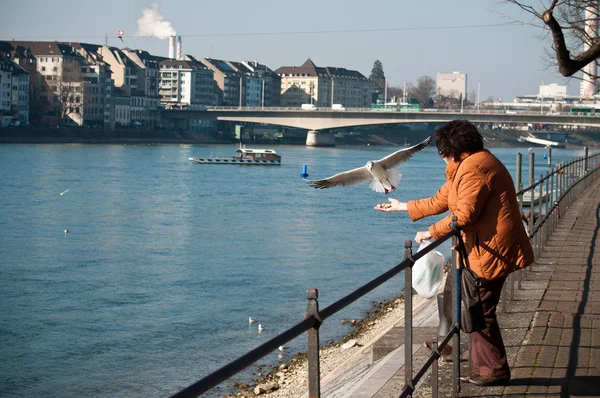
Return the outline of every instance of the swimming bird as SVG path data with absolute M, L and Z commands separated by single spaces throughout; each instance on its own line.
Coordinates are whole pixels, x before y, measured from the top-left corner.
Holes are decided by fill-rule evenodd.
M 279 351 L 280 351 L 282 352 L 286 350 L 286 347 L 284 346 L 280 346 L 278 347 Z
M 251 324 L 255 322 L 256 320 L 255 318 L 249 317 L 249 324 Z
M 259 324 L 258 327 L 258 331 L 261 332 L 265 329 L 262 325 L 263 324 Z
M 62 197 L 65 193 L 69 192 L 69 189 L 65 190 L 65 191 L 60 193 L 60 194 Z
M 402 175 L 400 172 L 390 170 L 409 160 L 414 154 L 427 146 L 431 141 L 431 137 L 427 137 L 424 141 L 414 146 L 399 150 L 377 161 L 368 161 L 365 166 L 344 172 L 336 174 L 328 178 L 320 180 L 307 180 L 308 184 L 316 188 L 322 189 L 340 186 L 347 186 L 359 184 L 367 181 L 372 180 L 370 187 L 373 191 L 385 193 L 395 190 L 399 183 Z

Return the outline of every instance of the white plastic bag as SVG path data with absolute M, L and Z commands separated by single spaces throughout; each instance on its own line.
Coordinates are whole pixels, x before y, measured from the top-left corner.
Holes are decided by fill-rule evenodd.
M 413 287 L 418 294 L 426 298 L 431 298 L 436 294 L 438 289 L 441 284 L 443 276 L 444 257 L 440 252 L 433 250 L 428 253 L 423 257 L 416 261 L 412 268 L 412 283 Z M 432 243 L 432 240 L 423 240 L 417 252 L 419 252 Z

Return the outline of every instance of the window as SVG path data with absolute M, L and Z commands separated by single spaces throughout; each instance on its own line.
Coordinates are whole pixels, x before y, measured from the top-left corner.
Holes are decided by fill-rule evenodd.
M 43 71 L 47 71 L 46 70 L 45 66 L 42 66 L 41 70 Z

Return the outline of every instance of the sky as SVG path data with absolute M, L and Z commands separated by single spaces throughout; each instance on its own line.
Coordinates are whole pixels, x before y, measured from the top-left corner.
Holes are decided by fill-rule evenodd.
M 422 0 L 333 0 L 314 2 L 256 0 L 252 1 L 160 0 L 52 0 L 0 0 L 0 40 L 71 41 L 93 43 L 147 50 L 152 54 L 168 56 L 168 39 L 146 36 L 172 31 L 182 36 L 183 52 L 199 58 L 208 57 L 235 61 L 256 60 L 274 70 L 282 66 L 299 66 L 309 58 L 318 66 L 341 67 L 358 71 L 368 77 L 376 60 L 381 60 L 389 85 L 402 87 L 405 82 L 414 84 L 421 75 L 436 78 L 438 72 L 463 72 L 467 74 L 468 93 L 479 91 L 482 102 L 490 97 L 511 102 L 516 95 L 538 94 L 540 84 L 556 83 L 568 86 L 568 95 L 579 95 L 579 80 L 563 78 L 547 56 L 551 41 L 540 28 L 527 24 L 510 24 L 515 20 L 528 22 L 532 19 L 513 5 L 504 4 L 499 0 L 462 0 L 444 1 Z M 148 22 L 137 26 L 144 10 L 152 10 L 157 29 L 148 32 Z M 117 38 L 119 29 L 124 31 L 123 43 Z M 547 0 L 536 0 L 535 6 Z

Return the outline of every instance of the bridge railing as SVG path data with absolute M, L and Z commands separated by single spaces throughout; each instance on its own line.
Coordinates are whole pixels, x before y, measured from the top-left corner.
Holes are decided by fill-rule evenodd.
M 210 390 L 237 373 L 304 333 L 308 334 L 308 373 L 307 377 L 309 397 L 320 397 L 320 349 L 319 330 L 324 321 L 400 273 L 404 271 L 404 307 L 405 345 L 411 348 L 413 331 L 412 316 L 412 267 L 416 261 L 448 240 L 452 239 L 454 273 L 448 273 L 456 292 L 453 296 L 453 326 L 438 345 L 437 336 L 433 336 L 434 345 L 433 350 L 425 365 L 413 375 L 411 349 L 405 350 L 405 384 L 401 396 L 410 396 L 416 385 L 431 366 L 436 376 L 440 351 L 453 339 L 454 347 L 460 347 L 460 284 L 461 270 L 457 265 L 465 258 L 465 251 L 461 236 L 461 231 L 457 226 L 457 220 L 454 216 L 451 231 L 422 250 L 413 255 L 411 240 L 404 241 L 404 261 L 320 311 L 318 304 L 318 289 L 307 289 L 307 311 L 303 320 L 270 340 L 196 382 L 176 393 L 171 397 L 196 397 Z M 459 350 L 453 350 L 453 389 L 457 394 L 460 388 L 459 381 Z M 436 392 L 438 382 L 437 377 L 431 381 Z
M 374 109 L 370 107 L 350 107 L 342 109 L 336 109 L 329 107 L 317 107 L 313 109 L 303 109 L 299 107 L 285 106 L 274 107 L 252 106 L 202 106 L 198 109 L 183 109 L 184 111 L 188 110 L 219 111 L 235 111 L 254 112 L 259 111 L 282 112 L 301 112 L 305 113 L 316 112 L 333 112 L 341 114 L 354 112 L 393 113 L 451 114 L 478 115 L 482 114 L 497 115 L 512 115 L 553 117 L 568 116 L 577 118 L 580 117 L 600 117 L 600 112 L 592 114 L 579 112 L 562 112 L 538 110 L 534 109 L 515 110 L 466 108 L 462 109 L 445 109 L 429 108 L 417 110 L 413 109 L 408 110 L 406 109 L 380 108 Z

